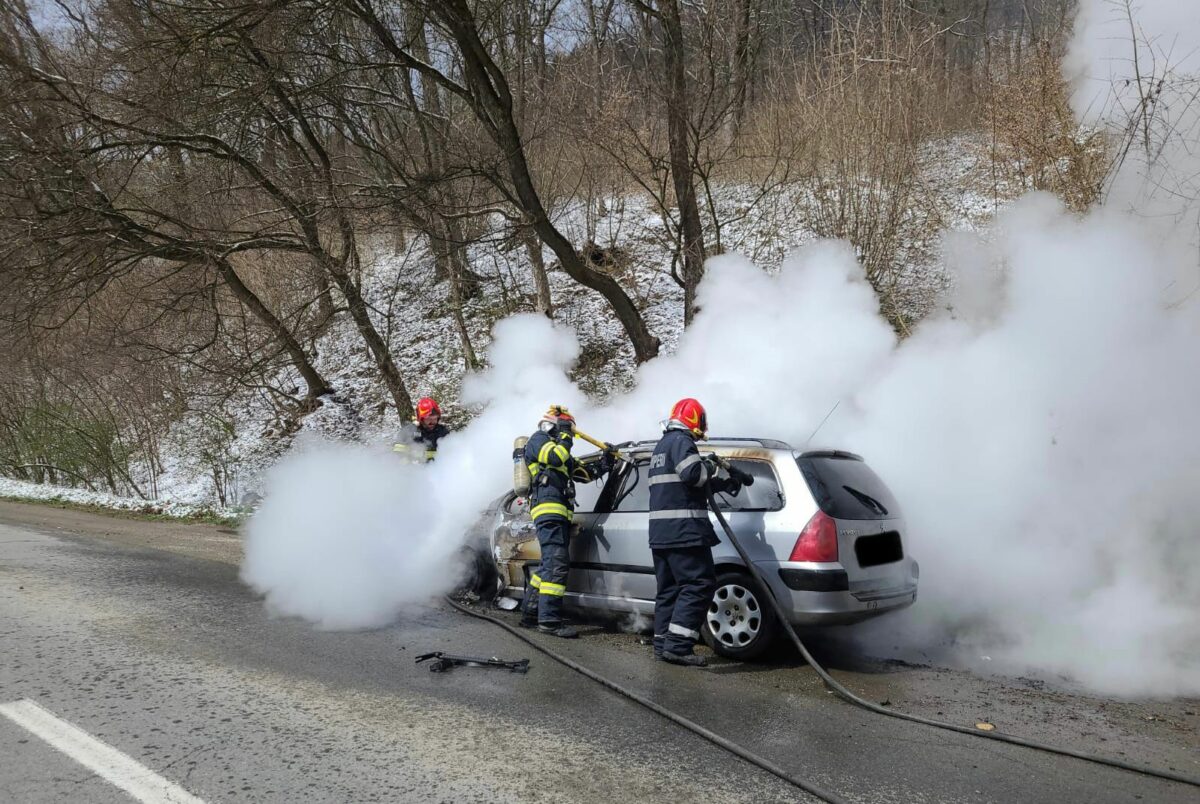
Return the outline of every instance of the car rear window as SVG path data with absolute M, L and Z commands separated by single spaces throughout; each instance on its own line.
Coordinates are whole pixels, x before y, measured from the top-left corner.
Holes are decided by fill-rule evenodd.
M 797 463 L 817 503 L 823 512 L 836 519 L 861 520 L 874 520 L 894 518 L 900 516 L 898 504 L 885 484 L 864 461 L 855 458 L 825 455 L 798 457 Z
M 723 493 L 714 495 L 721 510 L 736 511 L 775 511 L 782 510 L 784 502 L 778 479 L 770 463 L 762 460 L 747 460 L 735 459 L 730 462 L 743 471 L 753 476 L 755 481 L 751 486 L 742 488 L 736 496 Z

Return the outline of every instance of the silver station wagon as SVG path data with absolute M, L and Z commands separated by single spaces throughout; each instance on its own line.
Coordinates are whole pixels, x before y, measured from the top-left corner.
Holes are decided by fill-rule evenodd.
M 764 439 L 712 439 L 698 444 L 701 454 L 716 454 L 754 477 L 754 483 L 735 496 L 717 495 L 718 502 L 738 539 L 795 626 L 819 626 L 852 623 L 911 605 L 916 599 L 919 568 L 904 546 L 905 524 L 892 493 L 860 456 L 837 450 L 798 451 L 783 442 Z M 579 487 L 570 550 L 566 606 L 595 613 L 652 615 L 656 588 L 648 539 L 648 463 L 656 441 L 645 441 L 622 450 L 626 459 L 605 479 Z M 750 660 L 765 651 L 781 629 L 733 546 L 710 514 L 722 543 L 712 549 L 719 579 L 702 633 L 706 641 L 719 655 Z M 520 599 L 527 573 L 536 567 L 540 552 L 526 499 L 511 493 L 495 502 L 485 521 L 489 530 L 485 539 L 498 569 L 500 593 Z

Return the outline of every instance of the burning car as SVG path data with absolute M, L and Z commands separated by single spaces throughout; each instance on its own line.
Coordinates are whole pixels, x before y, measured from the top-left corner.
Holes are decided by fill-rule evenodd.
M 720 493 L 716 499 L 737 537 L 797 627 L 853 623 L 910 605 L 916 600 L 919 568 L 904 546 L 905 523 L 890 490 L 860 456 L 837 450 L 798 451 L 778 440 L 713 439 L 697 444 L 702 454 L 713 453 L 754 477 L 754 483 L 735 496 Z M 601 481 L 579 486 L 570 549 L 570 570 L 565 601 L 568 607 L 593 613 L 653 615 L 656 584 L 647 537 L 649 498 L 647 469 L 655 441 L 644 441 L 624 449 L 618 468 Z M 722 543 L 712 549 L 719 578 L 703 631 L 704 640 L 718 653 L 731 658 L 752 659 L 767 649 L 781 628 L 733 547 L 718 527 Z M 496 567 L 500 594 L 521 598 L 527 572 L 536 567 L 540 553 L 526 498 L 512 492 L 495 501 L 485 517 L 486 543 Z

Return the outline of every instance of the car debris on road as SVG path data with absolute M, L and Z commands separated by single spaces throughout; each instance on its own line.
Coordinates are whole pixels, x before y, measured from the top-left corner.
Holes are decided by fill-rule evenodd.
M 459 666 L 486 667 L 502 669 L 506 669 L 511 672 L 523 674 L 527 672 L 529 664 L 529 659 L 510 660 L 502 660 L 496 657 L 484 658 L 453 655 L 438 651 L 424 654 L 416 658 L 415 662 L 419 664 L 428 660 L 433 660 L 429 666 L 430 672 L 444 672 Z

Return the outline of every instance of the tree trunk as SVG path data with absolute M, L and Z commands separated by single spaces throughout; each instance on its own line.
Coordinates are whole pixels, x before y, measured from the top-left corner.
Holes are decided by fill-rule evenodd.
M 678 0 L 662 0 L 659 5 L 663 31 L 667 89 L 666 96 L 669 148 L 672 178 L 679 212 L 682 241 L 685 325 L 690 324 L 696 312 L 695 301 L 696 290 L 703 276 L 705 255 L 703 233 L 693 179 L 692 152 L 690 145 L 690 116 L 683 33 Z
M 586 0 L 585 5 L 588 21 L 588 28 L 592 63 L 591 90 L 594 104 L 599 107 L 603 99 L 605 49 L 609 34 L 609 28 L 616 0 L 603 0 L 599 9 L 595 0 Z
M 393 358 L 388 345 L 370 319 L 369 308 L 353 278 L 330 262 L 324 266 L 347 302 L 349 313 L 368 348 L 395 404 L 400 418 L 406 421 L 413 417 L 413 403 Z
M 465 251 L 460 245 L 452 245 L 450 252 L 450 281 L 452 314 L 457 328 L 466 368 L 472 370 L 478 369 L 480 365 L 471 340 L 464 313 L 464 278 L 470 273 L 466 259 Z
M 465 248 L 465 237 L 459 220 L 435 210 L 423 227 L 434 251 L 436 267 L 435 281 L 444 278 L 449 281 L 451 310 L 467 370 L 475 370 L 479 364 L 466 323 L 463 310 L 464 300 L 478 293 L 478 281 L 470 270 Z M 429 116 L 417 114 L 426 168 L 435 175 L 444 172 L 447 133 L 446 118 L 441 99 L 441 88 L 430 77 L 421 75 L 422 101 Z M 417 58 L 424 62 L 430 60 L 424 15 L 409 13 L 405 18 L 406 37 Z M 454 187 L 437 185 L 428 190 L 438 210 L 460 208 Z M 412 72 L 405 78 L 410 102 L 416 107 L 420 105 L 412 89 Z
M 551 11 L 546 0 L 539 0 L 537 4 L 537 13 L 536 26 L 533 32 L 535 60 L 535 74 L 537 82 L 538 99 L 544 98 L 548 68 L 547 29 L 551 21 Z
M 458 334 L 466 368 L 471 371 L 479 367 L 479 362 L 470 337 L 463 310 L 463 304 L 466 295 L 464 289 L 464 276 L 469 273 L 464 250 L 460 244 L 453 241 L 449 233 L 430 235 L 430 241 L 438 271 L 447 277 L 450 288 L 450 304 L 452 316 Z
M 625 291 L 612 277 L 589 268 L 569 241 L 553 224 L 534 185 L 519 132 L 513 116 L 512 96 L 503 73 L 491 58 L 479 37 L 471 11 L 465 0 L 446 0 L 432 8 L 447 25 L 462 54 L 464 70 L 477 117 L 485 124 L 505 155 L 513 191 L 531 226 L 556 255 L 562 267 L 575 281 L 602 294 L 612 307 L 629 336 L 638 362 L 649 360 L 658 354 L 660 341 L 650 333 L 641 314 Z
M 750 31 L 751 25 L 751 0 L 737 0 L 736 8 L 733 77 L 733 136 L 736 137 L 741 128 L 747 103 L 749 98 L 752 76 Z
M 328 276 L 318 267 L 314 266 L 311 275 L 316 289 L 316 313 L 312 322 L 313 331 L 317 335 L 323 334 L 328 328 L 335 314 L 332 293 L 332 288 Z
M 287 326 L 272 313 L 255 293 L 246 286 L 228 259 L 220 258 L 217 263 L 224 281 L 236 298 L 256 316 L 281 343 L 292 359 L 293 364 L 301 374 L 307 386 L 307 397 L 314 398 L 329 393 L 333 390 L 312 364 L 302 346 Z
M 548 277 L 542 253 L 541 243 L 531 230 L 524 227 L 519 235 L 527 252 L 532 267 L 536 296 L 535 307 L 537 312 L 544 315 L 548 318 L 553 319 L 553 308 Z
M 988 18 L 991 0 L 986 0 L 982 7 L 980 25 L 982 30 L 983 64 L 983 70 L 985 79 L 990 85 L 991 75 L 991 41 L 988 28 Z

